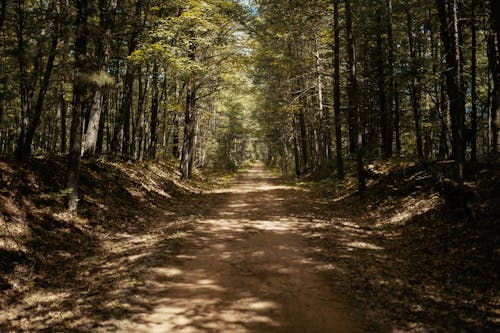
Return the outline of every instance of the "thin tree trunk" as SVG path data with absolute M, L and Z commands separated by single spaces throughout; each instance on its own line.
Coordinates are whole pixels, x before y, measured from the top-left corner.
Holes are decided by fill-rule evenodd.
M 6 71 L 4 61 L 2 58 L 2 63 L 0 69 L 0 84 L 2 84 L 2 89 L 0 92 L 0 129 L 4 117 L 5 103 L 5 96 L 7 80 L 5 74 Z M 0 31 L 3 30 L 3 27 L 5 19 L 7 3 L 7 0 L 2 0 L 0 4 Z M 5 43 L 3 43 L 4 48 L 5 47 Z M 5 52 L 5 48 L 3 51 Z M 1 148 L 0 146 L 0 150 L 1 152 Z
M 407 11 L 407 26 L 408 42 L 411 61 L 410 67 L 412 77 L 410 81 L 410 92 L 415 126 L 416 144 L 417 155 L 419 160 L 421 163 L 425 162 L 423 150 L 422 127 L 421 91 L 421 82 L 420 75 L 418 71 L 418 66 L 419 66 L 413 39 L 413 28 L 410 11 Z
M 109 95 L 107 94 L 106 93 L 104 97 L 103 95 L 102 109 L 103 107 L 102 113 L 99 119 L 98 133 L 97 138 L 95 151 L 95 155 L 98 156 L 102 155 L 103 151 L 104 136 L 105 128 L 105 121 L 107 116 L 109 112 Z
M 80 172 L 81 161 L 82 141 L 83 109 L 83 102 L 86 91 L 86 85 L 84 77 L 87 64 L 86 62 L 88 30 L 87 28 L 88 14 L 88 2 L 85 0 L 76 1 L 77 9 L 77 18 L 75 24 L 77 34 L 75 42 L 75 66 L 76 74 L 73 92 L 73 106 L 71 130 L 70 142 L 69 165 L 67 181 L 68 197 L 68 210 L 72 213 L 76 213 L 78 206 L 78 191 Z
M 60 26 L 59 19 L 57 16 L 55 24 L 54 22 L 55 29 L 53 33 L 50 49 L 45 68 L 37 96 L 34 109 L 31 115 L 29 113 L 28 115 L 30 119 L 26 131 L 24 138 L 22 141 L 19 154 L 24 157 L 28 157 L 31 153 L 34 135 L 40 122 L 43 109 L 43 105 L 46 93 L 48 89 L 56 55 L 58 40 L 59 42 L 59 34 Z M 60 12 L 59 6 L 56 6 L 56 11 Z
M 110 54 L 112 35 L 111 29 L 114 23 L 114 17 L 117 4 L 116 1 L 99 0 L 100 22 L 100 27 L 104 32 L 103 36 L 98 36 L 96 42 L 96 48 L 95 52 L 97 60 L 97 64 L 96 69 L 102 73 L 106 73 L 107 66 Z M 100 122 L 105 96 L 107 93 L 105 85 L 98 85 L 95 89 L 93 99 L 85 129 L 83 148 L 83 155 L 88 157 L 96 155 L 96 147 L 99 134 Z
M 499 133 L 500 121 L 500 70 L 499 57 L 493 37 L 491 45 L 490 58 L 490 66 L 493 78 L 494 85 L 493 94 L 493 99 L 491 107 L 490 128 L 491 126 L 491 151 L 493 158 L 497 158 L 500 150 L 500 137 Z M 493 32 L 496 37 L 497 47 L 500 45 L 500 2 L 491 0 L 491 17 Z
M 131 151 L 130 148 L 130 130 L 131 110 L 133 102 L 133 87 L 135 76 L 135 69 L 131 63 L 127 63 L 126 68 L 126 72 L 123 85 L 124 85 L 124 89 L 122 103 L 116 119 L 112 147 L 114 154 L 117 155 L 121 146 L 121 154 L 123 159 L 129 159 Z M 128 55 L 131 55 L 137 47 L 138 43 L 138 38 L 140 30 L 140 24 L 139 22 L 142 10 L 142 0 L 136 0 L 134 17 L 135 21 L 133 25 L 128 48 Z
M 326 118 L 324 113 L 325 113 L 323 101 L 323 87 L 321 71 L 321 60 L 319 52 L 319 47 L 316 34 L 315 37 L 315 47 L 316 69 L 317 94 L 318 110 L 318 125 L 318 136 L 317 140 L 318 144 L 318 170 L 321 175 L 326 175 L 327 171 L 328 172 L 326 164 L 327 156 L 327 141 L 325 121 Z
M 461 72 L 462 73 L 460 60 L 458 23 L 457 10 L 457 0 L 452 0 L 448 5 L 448 11 L 446 8 L 446 3 L 440 0 L 436 0 L 440 22 L 442 39 L 446 56 L 447 69 L 446 74 L 448 95 L 450 100 L 450 113 L 452 120 L 453 146 L 454 151 L 453 155 L 457 165 L 457 176 L 459 184 L 463 184 L 463 166 L 465 154 L 464 143 L 465 93 L 464 95 Z
M 471 17 L 470 15 L 471 25 L 471 92 L 471 136 L 470 140 L 471 146 L 471 161 L 476 163 L 477 159 L 477 131 L 478 127 L 477 108 L 477 84 L 476 80 L 477 64 L 477 39 L 476 12 L 477 0 L 472 0 Z
M 388 21 L 387 25 L 388 51 L 389 86 L 389 91 L 388 95 L 389 107 L 387 111 L 388 117 L 388 130 L 390 134 L 390 145 L 391 145 L 389 153 L 392 157 L 393 151 L 393 132 L 392 128 L 394 123 L 394 131 L 396 142 L 396 153 L 399 158 L 401 150 L 401 144 L 399 135 L 399 99 L 394 71 L 395 57 L 394 50 L 395 46 L 393 38 L 393 15 L 392 0 L 387 0 L 387 9 Z
M 337 164 L 337 176 L 340 180 L 344 178 L 344 172 L 342 150 L 342 126 L 341 122 L 340 79 L 340 39 L 339 16 L 339 0 L 334 0 L 334 51 L 333 55 L 334 69 L 334 112 L 335 128 Z
M 379 107 L 380 117 L 380 124 L 382 140 L 382 154 L 384 158 L 388 158 L 392 157 L 392 127 L 390 113 L 387 109 L 386 92 L 385 69 L 382 34 L 382 12 L 381 8 L 377 8 L 377 34 L 376 40 L 378 80 Z M 392 48 L 391 44 L 388 48 Z
M 172 122 L 173 122 L 172 127 L 173 127 L 172 134 L 173 138 L 172 141 L 172 154 L 175 159 L 177 159 L 180 157 L 179 144 L 179 130 L 180 126 L 179 122 L 179 111 L 177 107 L 180 103 L 180 92 L 178 79 L 176 77 L 175 95 L 176 105 Z
M 157 135 L 158 114 L 159 104 L 159 100 L 158 77 L 158 65 L 156 60 L 153 65 L 153 80 L 152 84 L 153 94 L 151 108 L 151 116 L 150 127 L 151 125 L 150 134 L 150 158 L 154 159 L 156 155 Z
M 356 154 L 358 182 L 358 191 L 362 191 L 366 189 L 365 176 L 363 162 L 363 139 L 362 118 L 358 100 L 358 88 L 356 67 L 355 39 L 353 34 L 352 19 L 351 4 L 350 0 L 345 0 L 346 27 L 348 50 L 348 55 L 349 77 L 350 82 L 349 91 L 349 108 L 354 115 L 355 123 L 356 147 Z
M 184 137 L 182 149 L 181 164 L 181 179 L 186 180 L 190 179 L 192 175 L 192 168 L 194 156 L 195 142 L 196 121 L 195 116 L 195 103 L 196 99 L 194 78 L 191 77 L 187 87 L 185 111 L 184 128 Z
M 60 85 L 59 97 L 59 101 L 58 105 L 61 117 L 60 116 L 61 122 L 61 137 L 60 150 L 61 154 L 65 154 L 67 151 L 67 106 L 65 98 L 65 90 L 64 86 L 65 84 L 63 80 Z

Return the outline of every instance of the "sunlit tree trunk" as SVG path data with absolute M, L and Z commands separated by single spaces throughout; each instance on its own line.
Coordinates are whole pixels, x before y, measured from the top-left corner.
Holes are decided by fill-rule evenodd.
M 67 181 L 68 197 L 68 210 L 73 213 L 76 213 L 78 206 L 78 191 L 80 172 L 82 146 L 83 102 L 87 88 L 86 80 L 87 56 L 88 28 L 87 29 L 88 15 L 88 1 L 84 0 L 76 1 L 77 11 L 77 16 L 75 24 L 77 33 L 75 41 L 75 79 L 73 87 L 73 103 L 72 118 L 70 138 L 69 165 Z

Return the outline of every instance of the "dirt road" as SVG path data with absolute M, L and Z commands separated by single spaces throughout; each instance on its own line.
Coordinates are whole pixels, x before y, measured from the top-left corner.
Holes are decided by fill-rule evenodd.
M 319 270 L 322 264 L 309 257 L 305 238 L 300 231 L 300 221 L 287 214 L 286 187 L 278 186 L 269 174 L 259 165 L 255 165 L 230 188 L 228 198 L 222 205 L 215 207 L 210 215 L 197 221 L 194 232 L 188 237 L 176 259 L 175 263 L 152 269 L 140 294 L 148 302 L 150 311 L 135 315 L 117 324 L 118 331 L 129 332 L 174 332 L 178 333 L 211 332 L 284 332 L 288 333 L 327 332 L 352 332 L 356 330 L 354 324 L 345 316 L 348 311 L 332 292 L 327 281 L 320 275 Z

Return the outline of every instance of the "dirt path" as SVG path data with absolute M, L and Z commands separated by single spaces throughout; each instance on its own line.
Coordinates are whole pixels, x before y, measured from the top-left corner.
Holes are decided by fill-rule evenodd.
M 257 332 L 261 333 L 270 332 L 304 333 L 311 332 L 355 332 L 355 325 L 346 317 L 347 310 L 334 296 L 328 284 L 318 272 L 322 264 L 309 258 L 305 238 L 299 230 L 300 220 L 288 216 L 286 202 L 286 187 L 281 187 L 257 164 L 229 189 L 228 200 L 223 204 L 214 208 L 210 216 L 200 219 L 174 263 L 150 270 L 146 277 L 146 283 L 139 293 L 150 310 L 116 323 L 118 331 L 129 332 Z

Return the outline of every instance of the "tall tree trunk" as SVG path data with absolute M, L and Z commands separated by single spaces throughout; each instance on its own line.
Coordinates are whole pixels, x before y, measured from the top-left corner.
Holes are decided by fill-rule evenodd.
M 20 132 L 16 150 L 16 156 L 19 158 L 24 158 L 26 153 L 23 152 L 27 123 L 28 125 L 28 117 L 27 113 L 30 108 L 29 104 L 30 100 L 29 96 L 28 79 L 26 53 L 24 38 L 25 17 L 23 9 L 24 0 L 17 0 L 16 6 L 17 22 L 16 28 L 17 40 L 17 56 L 19 67 L 20 85 L 19 83 L 20 95 Z
M 196 128 L 195 103 L 196 100 L 195 83 L 194 77 L 190 77 L 187 88 L 185 109 L 184 130 L 184 137 L 182 149 L 182 153 L 180 166 L 181 172 L 181 179 L 186 180 L 190 179 L 192 175 L 192 169 L 194 157 Z
M 61 154 L 65 154 L 67 151 L 67 104 L 65 98 L 65 89 L 64 84 L 65 86 L 64 80 L 60 85 L 59 97 L 58 106 L 61 117 L 60 116 L 61 122 L 61 135 L 60 139 L 61 141 L 60 146 L 60 150 Z
M 302 162 L 302 172 L 305 173 L 309 170 L 310 158 L 307 136 L 308 135 L 307 131 L 307 127 L 305 113 L 305 107 L 307 103 L 306 99 L 303 93 L 301 93 L 301 105 L 298 116 L 300 133 L 300 143 Z M 298 85 L 298 91 L 305 90 L 306 89 L 303 80 L 299 80 Z
M 195 108 L 196 104 L 196 79 L 193 72 L 191 73 L 188 79 L 186 91 L 186 96 L 184 126 L 184 136 L 180 166 L 181 176 L 181 180 L 187 180 L 191 178 L 192 174 L 192 169 L 194 158 L 196 139 L 196 112 Z M 196 46 L 191 42 L 189 53 L 189 59 L 194 63 L 196 59 Z
M 327 171 L 328 172 L 326 163 L 327 157 L 327 139 L 325 121 L 325 112 L 323 98 L 323 87 L 321 71 L 321 61 L 317 36 L 314 36 L 315 41 L 316 75 L 317 92 L 318 114 L 318 136 L 317 140 L 318 144 L 318 170 L 321 175 L 326 175 Z
M 446 56 L 446 60 L 447 68 L 446 72 L 447 90 L 450 101 L 450 115 L 452 119 L 453 147 L 454 151 L 453 155 L 457 165 L 457 176 L 459 184 L 463 184 L 463 165 L 465 156 L 464 141 L 465 96 L 462 81 L 462 72 L 460 58 L 460 52 L 457 9 L 457 0 L 453 0 L 448 3 L 448 10 L 445 2 L 440 0 L 436 0 L 440 22 L 441 31 L 441 35 Z
M 2 85 L 2 89 L 0 92 L 0 129 L 1 127 L 4 116 L 5 108 L 6 110 L 5 103 L 5 95 L 7 83 L 6 75 L 5 74 L 6 70 L 4 67 L 4 61 L 2 58 L 2 63 L 0 69 L 0 84 Z M 5 19 L 7 3 L 7 0 L 2 0 L 0 4 L 0 31 L 3 30 L 3 27 Z M 1 148 L 0 146 L 0 150 L 1 152 Z
M 413 28 L 410 11 L 408 9 L 407 14 L 407 26 L 408 42 L 411 62 L 410 65 L 411 70 L 410 91 L 412 108 L 414 117 L 416 141 L 416 147 L 418 159 L 422 164 L 425 160 L 423 150 L 422 127 L 421 91 L 421 82 L 419 70 L 419 61 L 416 53 L 413 36 Z
M 106 73 L 108 61 L 110 56 L 111 48 L 112 33 L 111 30 L 114 24 L 114 18 L 117 2 L 113 1 L 99 0 L 100 23 L 100 27 L 104 34 L 97 37 L 96 42 L 96 48 L 95 53 L 97 60 L 96 70 L 101 72 L 103 75 Z M 100 84 L 95 87 L 93 99 L 85 129 L 83 145 L 83 155 L 88 157 L 96 155 L 96 148 L 100 125 L 100 120 L 107 88 L 104 85 Z
M 298 178 L 301 174 L 300 158 L 298 134 L 297 118 L 297 114 L 294 112 L 292 116 L 293 141 L 294 163 L 295 161 L 295 174 Z
M 0 4 L 0 30 L 4 29 L 3 28 L 4 23 L 6 14 L 7 0 L 2 0 Z
M 354 115 L 355 123 L 356 147 L 357 174 L 358 178 L 358 191 L 362 191 L 366 188 L 365 177 L 363 162 L 363 137 L 362 118 L 361 111 L 359 107 L 359 102 L 356 66 L 355 39 L 353 33 L 352 21 L 351 2 L 350 0 L 346 0 L 345 3 L 346 27 L 348 51 L 349 82 L 349 108 Z
M 334 0 L 334 37 L 333 58 L 334 68 L 334 113 L 335 127 L 336 147 L 337 169 L 337 176 L 340 180 L 344 178 L 344 172 L 342 150 L 342 126 L 341 122 L 340 83 L 340 39 L 339 16 L 339 0 Z
M 142 159 L 142 145 L 141 143 L 144 130 L 145 120 L 145 104 L 147 104 L 147 100 L 149 87 L 149 77 L 150 73 L 148 64 L 145 70 L 146 75 L 143 79 L 142 74 L 140 74 L 138 80 L 138 92 L 137 107 L 136 116 L 132 126 L 131 149 L 131 156 L 134 156 L 136 158 Z M 138 67 L 138 72 L 142 73 L 142 69 Z M 139 144 L 136 145 L 136 140 L 139 139 Z
M 126 66 L 126 72 L 123 85 L 124 85 L 122 103 L 119 111 L 117 117 L 114 130 L 112 148 L 115 155 L 117 155 L 121 147 L 121 154 L 123 159 L 129 159 L 131 154 L 130 145 L 130 130 L 131 110 L 133 102 L 133 88 L 135 76 L 135 70 L 133 66 L 129 61 Z M 134 52 L 137 47 L 140 30 L 140 20 L 143 0 L 136 0 L 134 17 L 134 21 L 128 47 L 128 54 L 129 56 Z
M 471 161 L 473 162 L 477 161 L 477 131 L 478 127 L 477 106 L 477 84 L 476 80 L 477 64 L 477 33 L 476 14 L 477 0 L 472 0 L 472 5 L 470 18 L 471 24 L 471 91 L 471 136 L 470 140 L 471 148 Z
M 491 12 L 490 15 L 493 29 L 493 33 L 496 37 L 497 47 L 495 47 L 494 37 L 491 43 L 490 60 L 490 66 L 493 78 L 493 99 L 491 107 L 490 125 L 491 129 L 491 152 L 494 158 L 498 158 L 500 147 L 500 137 L 499 133 L 500 125 L 500 70 L 499 57 L 497 48 L 500 48 L 500 5 L 499 1 L 490 0 Z
M 393 38 L 393 13 L 392 0 L 387 0 L 387 10 L 388 20 L 387 27 L 388 49 L 388 58 L 389 80 L 389 89 L 388 98 L 389 102 L 388 115 L 388 122 L 389 132 L 391 136 L 390 140 L 391 144 L 390 153 L 392 157 L 393 152 L 392 148 L 393 142 L 393 134 L 395 135 L 396 143 L 396 154 L 399 158 L 401 151 L 401 146 L 399 128 L 399 98 L 397 85 L 394 72 L 395 58 L 394 50 L 395 46 Z M 392 129 L 394 126 L 394 134 Z
M 106 94 L 103 97 L 102 106 L 103 110 L 101 115 L 99 119 L 98 133 L 97 138 L 95 151 L 95 155 L 98 156 L 102 155 L 103 151 L 104 138 L 105 130 L 106 118 L 109 112 L 109 96 L 110 95 Z
M 175 96 L 176 104 L 175 108 L 172 123 L 173 121 L 172 128 L 173 126 L 172 133 L 173 138 L 172 141 L 172 154 L 175 159 L 177 159 L 180 157 L 179 144 L 179 130 L 180 126 L 178 105 L 180 104 L 180 91 L 178 79 L 176 77 L 175 88 Z
M 99 125 L 102 109 L 103 98 L 101 88 L 96 88 L 94 93 L 93 100 L 90 107 L 89 117 L 87 121 L 85 132 L 82 145 L 83 145 L 83 155 L 87 157 L 94 156 L 97 140 Z
M 85 80 L 87 64 L 87 53 L 88 31 L 87 25 L 88 17 L 88 1 L 84 0 L 76 0 L 77 12 L 77 17 L 75 23 L 76 32 L 75 47 L 75 67 L 76 73 L 73 91 L 73 105 L 71 131 L 70 140 L 69 165 L 67 181 L 68 197 L 68 210 L 72 213 L 76 213 L 78 206 L 78 190 L 80 173 L 82 144 L 83 106 L 83 102 L 87 89 Z
M 383 50 L 382 29 L 382 9 L 377 7 L 377 34 L 376 40 L 378 81 L 379 104 L 380 120 L 380 124 L 382 140 L 382 154 L 384 158 L 391 158 L 393 153 L 392 148 L 392 135 L 391 112 L 387 110 L 386 92 L 385 71 L 385 58 Z M 392 48 L 391 44 L 388 48 Z
M 150 127 L 151 125 L 150 134 L 150 158 L 154 159 L 156 155 L 157 135 L 158 114 L 159 104 L 159 99 L 158 76 L 158 65 L 156 60 L 153 65 L 153 79 L 152 84 L 153 94 L 151 108 L 151 116 Z
M 59 5 L 55 5 L 56 16 L 54 24 L 54 29 L 48 56 L 38 92 L 34 108 L 32 111 L 31 108 L 26 110 L 26 115 L 29 120 L 24 137 L 19 139 L 20 146 L 18 149 L 18 156 L 25 157 L 29 156 L 31 153 L 34 136 L 40 122 L 43 109 L 43 105 L 46 93 L 49 87 L 51 77 L 59 39 L 60 24 L 59 19 L 61 12 Z

